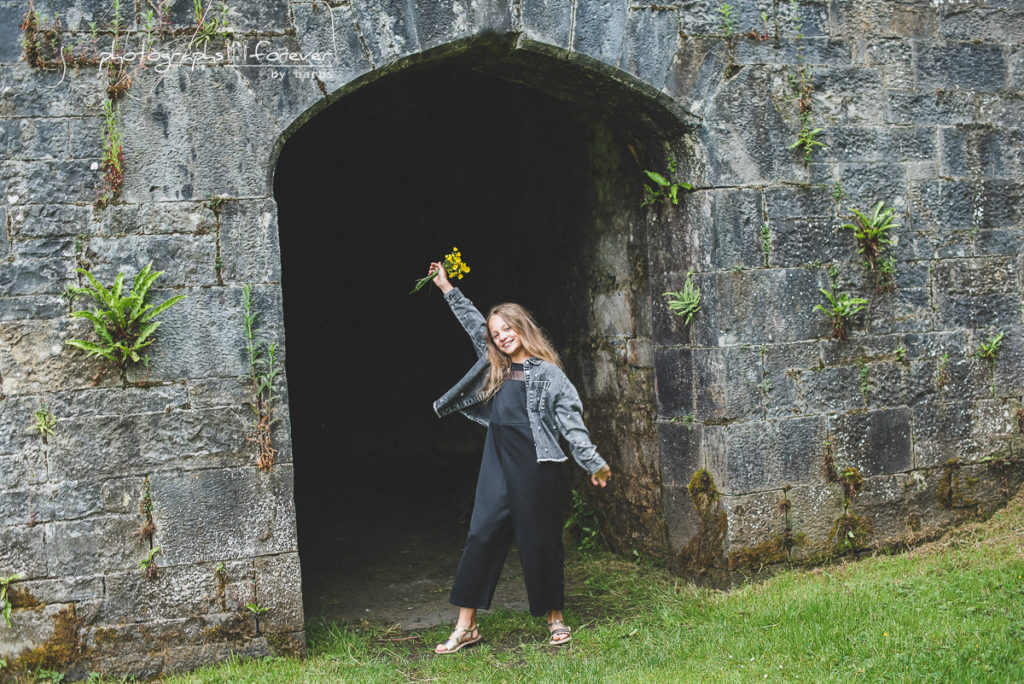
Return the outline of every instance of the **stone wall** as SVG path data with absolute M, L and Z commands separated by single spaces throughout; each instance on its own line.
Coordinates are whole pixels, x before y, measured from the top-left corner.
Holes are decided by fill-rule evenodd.
M 114 102 L 124 132 L 124 185 L 101 203 L 104 109 L 111 73 L 91 63 L 110 41 L 111 6 L 99 0 L 36 1 L 43 40 L 67 44 L 82 64 L 69 68 L 43 45 L 35 66 L 21 56 L 23 3 L 0 2 L 0 258 L 0 578 L 14 573 L 12 627 L 0 626 L 0 655 L 11 667 L 154 674 L 221 659 L 229 653 L 300 652 L 304 646 L 286 387 L 281 376 L 277 462 L 268 473 L 255 468 L 241 306 L 243 285 L 252 284 L 260 325 L 285 359 L 277 221 L 271 181 L 277 150 L 307 118 L 357 86 L 409 65 L 465 54 L 482 35 L 500 55 L 492 72 L 570 100 L 615 83 L 626 94 L 613 111 L 620 128 L 595 145 L 591 160 L 617 169 L 597 176 L 593 260 L 592 337 L 581 339 L 575 365 L 618 478 L 600 497 L 621 546 L 667 555 L 677 569 L 715 582 L 790 560 L 814 562 L 847 552 L 913 543 L 965 518 L 987 515 L 1010 496 L 1024 476 L 1024 328 L 1022 324 L 1022 18 L 1020 3 L 738 2 L 728 22 L 715 3 L 523 0 L 295 2 L 238 3 L 226 17 L 235 44 L 230 59 L 128 70 L 133 82 Z M 151 259 L 163 273 L 154 300 L 186 294 L 165 316 L 147 368 L 133 368 L 124 382 L 64 342 L 90 332 L 61 295 L 83 265 L 108 282 L 118 270 L 132 273 Z M 868 212 L 879 200 L 896 209 L 895 288 L 879 293 L 845 223 L 853 206 Z M 695 186 L 679 203 L 640 210 L 642 168 L 666 172 L 670 157 L 680 164 L 674 178 Z M 833 340 L 819 287 L 870 299 L 845 341 Z M 176 0 L 153 44 L 194 55 L 192 4 Z M 689 327 L 668 312 L 661 292 L 680 289 L 689 271 L 702 292 L 702 309 Z M 43 401 L 57 418 L 47 442 L 25 430 Z M 145 19 L 127 7 L 121 16 L 135 48 Z M 1003 332 L 994 364 L 976 358 L 980 344 Z M 150 579 L 138 565 L 157 546 L 158 577 Z M 148 493 L 155 533 L 139 540 Z M 558 63 L 566 77 L 553 83 L 541 57 Z M 91 54 L 89 21 L 99 24 L 98 52 Z M 802 127 L 811 152 L 791 148 Z M 628 143 L 634 117 L 645 134 Z M 57 10 L 62 30 L 47 35 Z M 293 52 L 303 68 L 283 68 Z

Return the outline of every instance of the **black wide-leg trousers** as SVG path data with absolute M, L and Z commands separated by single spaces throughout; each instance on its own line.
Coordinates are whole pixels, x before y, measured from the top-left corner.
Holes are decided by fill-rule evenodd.
M 491 422 L 487 433 L 470 528 L 449 599 L 456 606 L 488 610 L 512 540 L 516 542 L 523 571 L 531 615 L 540 616 L 551 610 L 562 610 L 564 603 L 564 565 L 560 511 L 562 462 L 538 462 L 529 423 L 499 424 Z

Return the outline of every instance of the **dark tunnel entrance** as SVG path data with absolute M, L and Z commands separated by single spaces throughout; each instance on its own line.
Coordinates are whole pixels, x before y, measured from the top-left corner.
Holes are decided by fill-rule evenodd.
M 376 602 L 394 601 L 402 586 L 442 604 L 467 528 L 485 430 L 459 415 L 436 419 L 431 403 L 459 379 L 475 360 L 470 343 L 434 287 L 409 295 L 412 282 L 424 274 L 428 264 L 457 246 L 473 271 L 458 284 L 482 311 L 499 301 L 517 301 L 530 308 L 562 354 L 574 382 L 592 348 L 592 280 L 603 276 L 592 267 L 597 246 L 592 227 L 597 214 L 610 212 L 609 186 L 630 194 L 630 208 L 640 195 L 635 163 L 626 157 L 627 142 L 596 108 L 573 103 L 492 74 L 517 70 L 506 63 L 489 71 L 472 51 L 451 58 L 419 64 L 359 87 L 304 124 L 283 147 L 276 167 L 274 191 L 279 213 L 290 408 L 295 459 L 295 494 L 306 616 L 399 618 L 376 608 Z M 427 616 L 402 621 L 408 626 Z

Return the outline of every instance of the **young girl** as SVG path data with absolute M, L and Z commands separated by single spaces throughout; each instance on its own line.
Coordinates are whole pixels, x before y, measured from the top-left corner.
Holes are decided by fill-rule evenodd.
M 591 475 L 591 483 L 605 487 L 612 473 L 591 442 L 582 418 L 582 406 L 577 392 L 560 367 L 559 357 L 525 308 L 515 304 L 501 304 L 491 308 L 486 320 L 458 288 L 451 286 L 441 263 L 431 263 L 429 272 L 437 271 L 434 281 L 475 346 L 478 361 L 462 379 L 433 406 L 439 418 L 456 410 L 488 427 L 470 528 L 449 600 L 460 609 L 456 627 L 447 640 L 435 648 L 435 654 L 453 653 L 482 639 L 476 624 L 476 610 L 489 608 L 510 545 L 514 537 L 521 559 L 531 615 L 546 615 L 551 646 L 571 642 L 571 629 L 563 623 L 563 557 L 560 512 L 561 463 L 567 459 L 558 444 L 558 435 L 564 437 L 576 462 Z

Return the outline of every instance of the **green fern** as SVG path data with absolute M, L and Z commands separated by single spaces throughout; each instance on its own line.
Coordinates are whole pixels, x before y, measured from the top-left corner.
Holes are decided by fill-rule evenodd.
M 692 269 L 687 274 L 683 289 L 679 291 L 669 291 L 662 294 L 668 298 L 668 306 L 671 311 L 684 319 L 684 325 L 688 325 L 692 320 L 694 315 L 700 311 L 700 303 L 701 297 L 700 288 L 692 282 Z
M 153 342 L 153 334 L 162 323 L 153 319 L 182 299 L 185 295 L 177 295 L 156 306 L 147 302 L 150 288 L 162 272 L 152 270 L 152 260 L 134 277 L 130 291 L 124 295 L 124 272 L 117 275 L 111 288 L 107 289 L 88 270 L 81 268 L 75 269 L 89 280 L 89 287 L 69 287 L 68 292 L 73 299 L 79 296 L 90 296 L 97 305 L 91 310 L 72 310 L 71 317 L 84 318 L 91 322 L 99 342 L 77 339 L 67 340 L 67 344 L 80 348 L 90 355 L 101 356 L 109 361 L 111 366 L 119 368 L 123 376 L 129 364 L 144 360 L 138 352 Z

